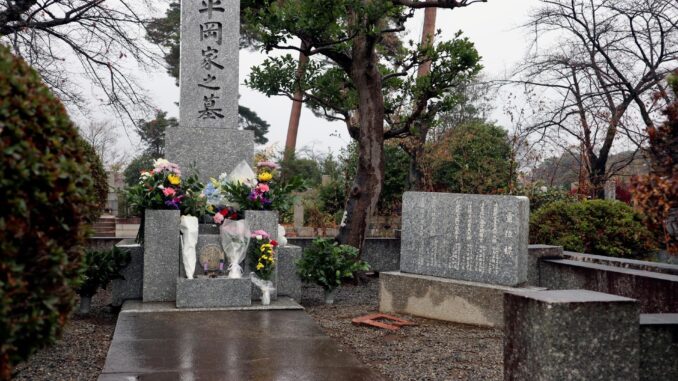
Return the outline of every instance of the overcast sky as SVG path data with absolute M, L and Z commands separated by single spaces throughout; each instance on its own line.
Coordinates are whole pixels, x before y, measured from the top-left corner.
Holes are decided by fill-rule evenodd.
M 519 26 L 525 22 L 530 11 L 537 4 L 537 0 L 491 0 L 487 2 L 453 10 L 438 10 L 436 27 L 442 30 L 442 39 L 450 39 L 459 29 L 474 42 L 482 57 L 482 63 L 485 68 L 484 75 L 488 78 L 504 77 L 525 54 L 527 35 Z M 250 71 L 251 67 L 260 64 L 265 58 L 265 54 L 244 50 L 240 51 L 240 104 L 252 109 L 271 125 L 268 136 L 270 145 L 284 146 L 291 104 L 289 99 L 282 97 L 274 97 L 268 98 L 264 95 L 246 87 L 242 83 Z M 308 147 L 319 153 L 324 153 L 329 150 L 337 151 L 349 142 L 344 123 L 339 122 L 329 122 L 316 117 L 308 110 L 304 109 L 301 119 L 297 147 Z M 179 89 L 174 84 L 175 80 L 159 68 L 157 72 L 149 75 L 145 73 L 139 75 L 143 85 L 147 88 L 152 99 L 159 109 L 168 111 L 171 116 L 178 116 Z M 424 11 L 417 11 L 418 15 L 407 24 L 410 38 L 416 41 L 420 39 Z M 120 122 L 116 122 L 120 137 L 119 147 L 131 153 L 139 149 L 135 139 L 131 142 L 124 134 Z M 505 120 L 499 107 L 491 117 L 501 123 Z M 99 118 L 112 120 L 114 118 L 100 114 Z

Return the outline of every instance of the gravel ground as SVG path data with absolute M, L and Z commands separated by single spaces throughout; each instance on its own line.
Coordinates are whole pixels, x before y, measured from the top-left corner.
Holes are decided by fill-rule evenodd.
M 308 312 L 319 324 L 325 333 L 336 340 L 344 350 L 355 354 L 360 361 L 372 367 L 386 379 L 391 381 L 486 380 L 502 380 L 502 331 L 437 321 L 404 315 L 397 316 L 414 321 L 419 326 L 405 327 L 395 332 L 362 326 L 358 327 L 351 324 L 351 318 L 378 312 L 378 278 L 368 278 L 366 283 L 359 286 L 347 285 L 341 287 L 333 305 L 324 305 L 322 288 L 311 286 L 304 286 L 302 303 Z M 54 346 L 43 349 L 17 368 L 16 380 L 96 380 L 103 366 L 118 316 L 106 306 L 110 303 L 110 293 L 101 290 L 92 300 L 92 313 L 86 317 L 73 315 L 66 327 L 63 336 Z
M 341 287 L 333 305 L 324 305 L 322 289 L 318 287 L 304 286 L 302 302 L 308 313 L 318 322 L 325 333 L 339 342 L 345 351 L 353 352 L 363 363 L 372 367 L 386 379 L 394 381 L 483 380 L 503 380 L 502 332 L 498 330 L 451 323 L 404 315 L 395 315 L 416 322 L 418 326 L 402 328 L 395 332 L 369 327 L 352 325 L 351 318 L 378 312 L 378 278 L 369 278 L 368 283 L 360 286 L 345 285 Z
M 47 381 L 88 380 L 96 380 L 104 364 L 107 353 L 113 334 L 118 313 L 114 313 L 107 307 L 110 302 L 110 293 L 105 290 L 101 290 L 92 298 L 91 313 L 86 317 L 74 314 L 64 329 L 63 335 L 55 345 L 41 350 L 30 358 L 28 362 L 22 364 L 17 367 L 15 380 L 43 380 Z

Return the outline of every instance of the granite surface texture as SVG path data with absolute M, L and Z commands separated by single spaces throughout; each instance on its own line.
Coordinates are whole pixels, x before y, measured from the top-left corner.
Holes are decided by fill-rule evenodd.
M 292 245 L 278 247 L 278 261 L 277 265 L 278 269 L 278 273 L 277 292 L 278 296 L 286 296 L 290 297 L 296 301 L 301 302 L 302 282 L 296 271 L 296 262 L 301 258 L 302 252 L 301 247 Z
M 116 307 L 122 306 L 125 300 L 141 299 L 143 295 L 143 279 L 144 257 L 143 247 L 139 244 L 135 243 L 133 239 L 126 239 L 115 245 L 122 251 L 130 252 L 130 261 L 128 265 L 120 271 L 122 278 L 111 280 L 111 304 Z
M 238 125 L 238 106 L 239 24 L 239 1 L 229 0 L 209 1 L 186 1 L 181 4 L 180 84 L 180 113 L 179 118 L 182 128 L 211 128 L 236 129 Z
M 176 296 L 176 280 L 180 273 L 181 250 L 180 235 L 180 210 L 153 210 L 147 209 L 145 212 L 143 278 L 143 301 L 174 301 Z
M 379 278 L 380 283 L 379 306 L 380 311 L 386 313 L 404 313 L 434 319 L 481 326 L 496 327 L 502 327 L 504 323 L 503 294 L 509 291 L 517 291 L 522 289 L 510 287 L 421 275 L 396 272 L 381 272 Z
M 193 279 L 177 278 L 177 293 L 176 304 L 177 308 L 211 308 L 226 307 L 247 306 L 251 305 L 252 298 L 251 289 L 252 291 L 250 278 L 231 279 L 224 277 L 216 278 L 199 278 Z
M 563 250 L 562 246 L 540 245 L 528 245 L 528 261 L 527 284 L 534 286 L 540 286 L 541 283 L 540 278 L 540 270 L 542 259 L 558 259 L 563 258 Z
M 253 232 L 257 230 L 263 230 L 267 232 L 274 241 L 278 239 L 278 211 L 258 210 L 245 210 L 244 217 L 247 221 L 250 231 Z
M 639 301 L 642 313 L 678 313 L 678 275 L 623 268 L 615 266 L 563 259 L 548 259 L 540 261 L 540 286 L 552 289 L 584 289 L 629 297 Z
M 639 373 L 641 381 L 673 381 L 678 380 L 678 314 L 641 314 L 640 319 L 640 371 Z
M 179 165 L 183 174 L 193 174 L 197 172 L 200 181 L 206 183 L 211 178 L 216 178 L 223 173 L 229 173 L 244 159 L 251 167 L 254 150 L 254 136 L 252 131 L 243 131 L 231 129 L 197 128 L 187 128 L 181 126 L 166 129 L 166 158 L 170 161 Z
M 634 299 L 584 290 L 549 290 L 551 291 L 507 292 L 504 298 L 505 330 L 504 347 L 504 380 L 639 380 L 639 306 Z
M 406 192 L 403 196 L 402 229 L 400 264 L 400 270 L 404 272 L 463 280 L 511 286 L 519 285 L 527 280 L 529 209 L 529 201 L 526 197 L 417 192 Z

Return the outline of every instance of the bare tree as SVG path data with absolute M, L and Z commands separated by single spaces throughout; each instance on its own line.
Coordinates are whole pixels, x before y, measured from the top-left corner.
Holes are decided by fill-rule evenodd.
M 527 27 L 535 33 L 534 43 L 526 61 L 521 64 L 514 77 L 533 95 L 534 118 L 527 132 L 541 140 L 549 140 L 565 147 L 574 147 L 581 150 L 572 156 L 580 156 L 591 187 L 590 192 L 593 197 L 603 197 L 605 183 L 614 173 L 610 168 L 618 170 L 624 168 L 624 163 L 607 163 L 614 148 L 625 143 L 640 148 L 646 138 L 646 128 L 654 125 L 660 109 L 670 101 L 664 89 L 664 77 L 678 62 L 678 5 L 675 0 L 541 0 L 541 5 L 532 15 Z M 557 34 L 551 49 L 538 49 L 538 44 Z M 657 93 L 665 95 L 656 98 Z M 631 162 L 635 156 L 626 159 Z
M 21 56 L 39 72 L 45 82 L 59 98 L 83 111 L 87 103 L 76 81 L 84 76 L 104 94 L 103 104 L 111 107 L 118 116 L 135 120 L 139 117 L 138 112 L 145 114 L 150 110 L 150 104 L 138 82 L 130 75 L 131 60 L 143 68 L 163 65 L 161 51 L 148 44 L 143 38 L 146 22 L 145 15 L 151 11 L 149 0 L 136 1 L 120 0 L 0 0 L 0 42 L 10 45 L 16 54 Z
M 116 147 L 118 136 L 112 123 L 108 121 L 93 121 L 83 126 L 79 126 L 80 134 L 95 150 L 107 169 L 114 168 L 118 168 L 123 166 L 125 159 Z

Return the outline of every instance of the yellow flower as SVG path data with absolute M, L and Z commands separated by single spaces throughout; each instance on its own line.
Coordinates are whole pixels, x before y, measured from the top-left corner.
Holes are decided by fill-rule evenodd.
M 272 178 L 272 174 L 268 172 L 263 172 L 258 175 L 258 180 L 262 182 L 267 182 L 271 180 Z
M 174 174 L 170 174 L 167 178 L 172 185 L 178 185 L 182 182 L 181 181 L 180 177 Z
M 260 269 L 264 268 L 264 265 L 260 262 L 256 265 L 256 269 L 258 270 L 262 270 Z

